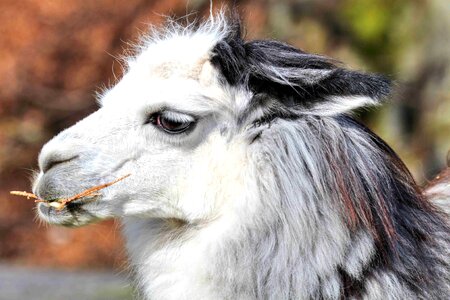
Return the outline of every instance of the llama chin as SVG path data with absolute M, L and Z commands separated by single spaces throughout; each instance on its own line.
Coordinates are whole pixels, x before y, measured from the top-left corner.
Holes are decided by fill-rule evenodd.
M 122 79 L 101 96 L 99 110 L 56 136 L 43 147 L 39 157 L 40 173 L 32 189 L 39 195 L 70 195 L 126 174 L 133 174 L 127 180 L 104 189 L 95 201 L 73 203 L 59 212 L 39 203 L 39 216 L 46 222 L 68 226 L 78 226 L 108 218 L 121 218 L 135 283 L 143 298 L 152 299 L 450 299 L 450 241 L 448 217 L 425 197 L 398 156 L 381 138 L 350 116 L 353 109 L 381 104 L 390 93 L 390 81 L 383 76 L 345 69 L 328 58 L 302 51 L 282 42 L 270 40 L 246 41 L 242 38 L 240 21 L 219 14 L 196 26 L 182 26 L 170 20 L 165 28 L 144 38 L 137 55 L 128 59 L 128 67 Z

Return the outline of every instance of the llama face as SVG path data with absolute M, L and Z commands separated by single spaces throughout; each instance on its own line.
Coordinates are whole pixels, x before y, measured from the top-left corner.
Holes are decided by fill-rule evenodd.
M 40 154 L 39 161 L 41 171 L 34 185 L 34 190 L 41 198 L 50 199 L 66 197 L 126 174 L 132 174 L 129 178 L 104 190 L 96 199 L 77 200 L 59 212 L 43 203 L 38 204 L 38 215 L 47 222 L 66 225 L 82 225 L 98 219 L 116 216 L 144 215 L 155 217 L 187 218 L 186 214 L 202 215 L 202 211 L 186 211 L 180 202 L 180 194 L 186 193 L 188 179 L 192 181 L 192 176 L 199 176 L 197 159 L 204 156 L 206 145 L 225 139 L 224 133 L 230 125 L 226 115 L 231 113 L 225 102 L 215 101 L 211 99 L 224 99 L 225 90 L 218 88 L 217 76 L 207 57 L 213 35 L 199 35 L 189 39 L 181 37 L 149 46 L 142 54 L 129 62 L 129 70 L 119 83 L 100 99 L 101 109 L 58 135 L 45 145 Z M 180 53 L 179 48 L 191 50 Z
M 118 84 L 101 97 L 99 110 L 57 136 L 44 146 L 39 157 L 40 173 L 34 184 L 34 192 L 44 199 L 68 197 L 90 187 L 111 181 L 126 174 L 132 174 L 128 178 L 102 191 L 95 199 L 75 201 L 59 212 L 43 203 L 38 204 L 39 216 L 47 222 L 66 225 L 82 225 L 96 220 L 110 217 L 141 216 L 160 218 L 176 218 L 184 220 L 211 219 L 223 212 L 223 206 L 242 196 L 247 169 L 249 148 L 258 151 L 254 143 L 271 122 L 277 118 L 291 120 L 303 115 L 333 116 L 367 104 L 373 104 L 388 92 L 388 82 L 381 77 L 344 70 L 325 58 L 305 53 L 285 44 L 272 41 L 257 41 L 245 42 L 241 39 L 239 28 L 221 18 L 211 20 L 195 30 L 174 25 L 145 42 L 139 55 L 129 59 L 127 72 Z

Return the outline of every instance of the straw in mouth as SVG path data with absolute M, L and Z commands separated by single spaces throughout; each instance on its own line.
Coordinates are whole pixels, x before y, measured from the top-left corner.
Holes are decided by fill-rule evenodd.
M 114 184 L 130 176 L 132 174 L 128 174 L 113 181 L 103 184 L 92 187 L 85 190 L 73 196 L 67 198 L 53 199 L 48 200 L 42 199 L 35 195 L 35 194 L 23 191 L 11 191 L 10 194 L 25 197 L 28 199 L 34 199 L 34 202 L 42 202 L 47 204 L 52 207 L 56 208 L 56 210 L 61 210 L 69 203 L 82 198 L 92 197 L 101 195 L 97 191 L 101 190 Z

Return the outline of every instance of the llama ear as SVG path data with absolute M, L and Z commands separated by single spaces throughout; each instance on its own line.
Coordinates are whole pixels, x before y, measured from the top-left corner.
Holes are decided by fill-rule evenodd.
M 261 99 L 274 99 L 282 105 L 275 109 L 273 104 L 270 110 L 271 112 L 278 111 L 278 115 L 290 117 L 297 114 L 310 114 L 322 116 L 329 116 L 347 113 L 359 108 L 378 105 L 390 94 L 390 80 L 380 75 L 365 73 L 338 68 L 332 69 L 302 69 L 290 70 L 290 78 L 280 76 L 284 81 L 280 80 L 276 81 L 276 77 L 268 72 L 263 77 L 251 78 L 249 86 L 255 94 L 254 99 L 257 105 L 262 103 Z M 316 76 L 320 71 L 320 77 Z M 307 73 L 311 71 L 311 76 Z
M 329 76 L 313 84 L 310 87 L 302 86 L 307 90 L 303 92 L 313 97 L 307 106 L 307 112 L 319 115 L 333 115 L 345 113 L 363 107 L 379 105 L 390 93 L 390 80 L 380 75 L 370 74 L 347 70 L 338 68 L 332 71 Z
M 268 40 L 259 40 L 246 42 L 241 38 L 239 30 L 233 31 L 215 46 L 211 52 L 211 62 L 219 71 L 226 82 L 233 86 L 242 86 L 254 93 L 253 106 L 260 105 L 259 99 L 273 99 L 282 104 L 281 110 L 283 115 L 301 112 L 322 115 L 332 115 L 344 113 L 360 107 L 376 105 L 390 93 L 390 81 L 383 76 L 348 70 L 341 67 L 333 60 L 319 55 L 310 54 L 284 43 Z

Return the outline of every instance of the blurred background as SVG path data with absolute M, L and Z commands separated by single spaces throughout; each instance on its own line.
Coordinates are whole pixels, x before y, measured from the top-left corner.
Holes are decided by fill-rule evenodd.
M 180 17 L 195 10 L 201 17 L 209 14 L 209 0 L 122 1 L 110 0 L 81 1 L 75 0 L 0 0 L 0 292 L 0 299 L 15 299 L 18 289 L 30 291 L 41 289 L 42 299 L 73 299 L 64 295 L 63 280 L 73 287 L 75 282 L 82 286 L 82 293 L 90 291 L 83 282 L 99 282 L 92 287 L 91 294 L 83 294 L 84 299 L 125 299 L 130 297 L 130 289 L 124 279 L 126 272 L 125 256 L 118 224 L 110 221 L 79 229 L 71 229 L 41 225 L 35 220 L 32 201 L 9 196 L 9 190 L 30 190 L 30 179 L 37 166 L 37 156 L 41 146 L 55 134 L 96 110 L 95 94 L 103 87 L 112 86 L 121 75 L 122 69 L 118 58 L 131 48 L 128 42 L 136 42 L 150 24 L 161 25 L 165 15 Z M 214 9 L 235 4 L 246 24 L 246 38 L 274 38 L 288 42 L 306 51 L 328 55 L 341 61 L 350 68 L 386 74 L 397 82 L 390 104 L 360 113 L 359 117 L 392 146 L 408 166 L 419 183 L 424 184 L 445 167 L 450 144 L 450 6 L 447 0 L 277 0 L 215 1 Z M 49 282 L 58 282 L 47 296 Z M 73 275 L 68 280 L 66 271 Z

